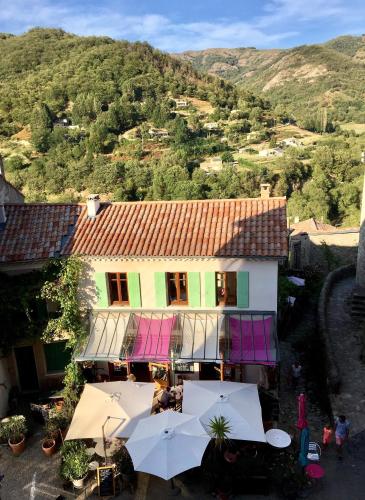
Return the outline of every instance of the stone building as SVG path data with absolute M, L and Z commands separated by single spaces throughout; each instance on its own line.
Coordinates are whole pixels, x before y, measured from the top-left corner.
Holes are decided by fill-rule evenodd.
M 337 227 L 323 223 L 313 218 L 295 223 L 290 226 L 289 251 L 289 262 L 291 267 L 295 269 L 301 269 L 306 266 L 311 265 L 319 266 L 324 272 L 328 272 L 331 267 L 354 263 L 356 263 L 359 238 L 359 227 Z

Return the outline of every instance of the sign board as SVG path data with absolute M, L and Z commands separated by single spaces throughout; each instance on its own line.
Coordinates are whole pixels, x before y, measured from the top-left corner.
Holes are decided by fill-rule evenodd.
M 115 468 L 114 464 L 109 466 L 97 467 L 97 480 L 99 492 L 99 497 L 111 497 L 115 496 Z

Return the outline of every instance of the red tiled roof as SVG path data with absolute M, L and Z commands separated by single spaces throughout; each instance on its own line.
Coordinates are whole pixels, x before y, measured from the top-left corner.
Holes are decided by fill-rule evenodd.
M 10 262 L 36 260 L 41 260 L 59 256 L 70 235 L 80 213 L 82 207 L 78 205 L 40 204 L 6 204 L 5 209 L 7 220 L 3 228 L 0 228 L 0 262 Z
M 85 208 L 79 218 L 75 232 L 65 248 L 64 254 L 71 253 L 94 256 L 208 256 L 231 257 L 237 256 L 258 257 L 283 257 L 287 255 L 286 198 L 270 198 L 265 199 L 215 200 L 189 201 L 119 203 L 103 204 L 95 219 L 87 218 Z
M 336 227 L 319 221 L 314 218 L 310 218 L 297 223 L 291 224 L 290 228 L 292 231 L 292 235 L 300 233 L 322 232 L 327 231 L 336 231 L 337 229 Z
M 86 205 L 74 204 L 65 205 L 43 204 L 5 205 L 7 220 L 4 228 L 0 230 L 0 262 L 9 262 L 31 260 L 39 260 L 60 255 L 78 254 L 92 256 L 159 256 L 172 257 L 176 256 L 261 257 L 285 257 L 287 253 L 286 198 L 261 199 L 140 202 L 112 203 L 102 203 L 96 218 L 90 220 L 87 216 Z

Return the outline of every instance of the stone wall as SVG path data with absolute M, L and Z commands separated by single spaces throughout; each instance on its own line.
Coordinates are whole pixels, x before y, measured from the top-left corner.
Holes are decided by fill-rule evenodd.
M 326 360 L 328 381 L 328 385 L 331 392 L 335 394 L 339 394 L 341 383 L 341 374 L 333 350 L 330 338 L 327 320 L 327 308 L 330 295 L 336 283 L 337 283 L 343 279 L 355 275 L 355 264 L 350 264 L 338 268 L 328 274 L 324 282 L 321 292 L 318 305 L 318 310 L 319 330 L 325 346 L 326 352 Z
M 339 266 L 356 263 L 357 258 L 359 235 L 359 229 L 354 228 L 353 230 L 323 233 L 308 233 L 298 234 L 290 237 L 290 265 L 294 267 L 294 253 L 293 249 L 294 245 L 300 243 L 300 267 L 311 265 L 317 266 L 324 272 L 328 272 L 330 267 L 335 263 Z

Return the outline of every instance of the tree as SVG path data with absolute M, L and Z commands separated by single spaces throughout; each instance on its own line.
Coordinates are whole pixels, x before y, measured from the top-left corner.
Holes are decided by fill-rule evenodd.
M 234 158 L 232 154 L 230 151 L 224 151 L 221 156 L 222 162 L 225 163 L 233 163 L 234 159 Z
M 39 103 L 35 108 L 32 114 L 30 123 L 32 138 L 32 143 L 38 152 L 45 152 L 49 149 L 50 143 L 50 136 L 53 129 L 53 122 L 52 118 L 51 113 L 48 107 L 45 103 Z

